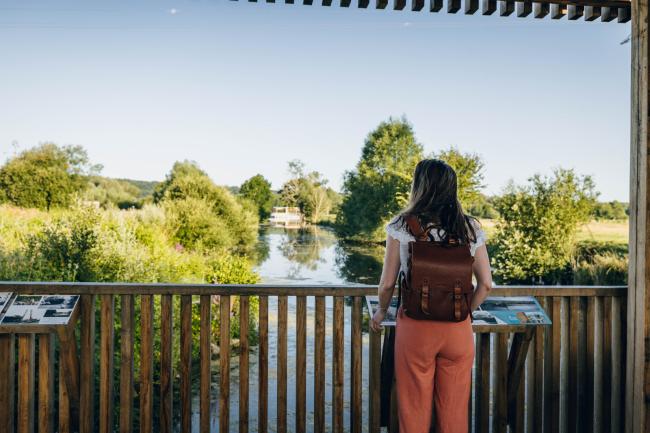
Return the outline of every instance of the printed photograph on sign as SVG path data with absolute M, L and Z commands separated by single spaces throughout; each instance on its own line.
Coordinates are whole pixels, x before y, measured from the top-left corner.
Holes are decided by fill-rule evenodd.
M 14 303 L 9 309 L 2 320 L 2 324 L 38 324 L 43 316 L 45 312 L 33 306 L 27 306 L 17 305 Z
M 37 305 L 41 302 L 42 296 L 36 295 L 20 295 L 18 296 L 17 296 L 13 303 L 13 305 Z
M 72 310 L 70 309 L 47 309 L 39 323 L 45 325 L 64 324 L 68 323 Z

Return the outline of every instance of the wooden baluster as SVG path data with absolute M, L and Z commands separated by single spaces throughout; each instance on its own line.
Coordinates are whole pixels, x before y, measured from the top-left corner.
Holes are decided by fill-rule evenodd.
M 475 429 L 476 433 L 489 433 L 490 384 L 490 333 L 478 333 L 476 336 L 476 392 Z
M 120 295 L 121 309 L 120 315 L 121 319 L 120 342 L 120 380 L 119 389 L 120 395 L 119 428 L 121 433 L 130 433 L 133 428 L 133 402 L 134 388 L 133 384 L 134 366 L 134 295 Z
M 220 395 L 219 418 L 220 432 L 229 432 L 230 394 L 230 301 L 230 295 L 221 295 L 219 304 L 220 306 L 220 333 L 219 344 L 220 350 L 219 354 L 220 366 Z
M 59 354 L 59 364 L 64 373 L 64 379 L 66 383 L 66 389 L 68 397 L 70 414 L 70 426 L 73 431 L 78 431 L 79 409 L 79 364 L 78 351 L 73 324 L 65 327 L 58 327 L 57 332 L 60 347 Z
M 38 337 L 38 433 L 50 433 L 54 431 L 54 402 L 55 398 L 54 389 L 54 334 L 40 334 Z
M 321 296 L 317 296 L 315 300 L 315 337 L 314 341 L 315 345 L 314 350 L 314 429 L 316 433 L 325 433 L 325 337 L 325 297 Z
M 508 424 L 508 398 L 507 394 L 508 354 L 508 333 L 497 333 L 495 337 L 496 338 L 495 357 L 495 378 L 494 390 L 495 396 L 494 405 L 493 428 L 493 432 L 506 432 Z
M 344 353 L 344 331 L 343 327 L 344 323 L 344 298 L 337 295 L 334 299 L 333 334 L 333 344 L 332 393 L 333 397 L 332 410 L 332 424 L 334 433 L 343 433 L 343 392 L 344 370 L 343 351 Z
M 211 295 L 201 295 L 200 300 L 200 340 L 199 344 L 200 352 L 200 433 L 210 433 L 210 399 L 211 377 L 210 363 L 211 359 Z
M 192 430 L 191 424 L 192 412 L 191 370 L 192 350 L 192 295 L 181 295 L 181 299 L 180 314 L 181 318 L 180 333 L 180 397 L 181 429 L 182 432 L 188 432 Z
M 603 318 L 602 322 L 603 340 L 603 382 L 602 386 L 603 392 L 603 406 L 602 433 L 612 433 L 612 358 L 613 353 L 612 350 L 612 297 L 605 297 L 603 304 Z
M 58 433 L 71 433 L 73 430 L 71 426 L 69 397 L 65 377 L 66 373 L 64 368 L 61 368 L 61 364 L 59 364 L 59 415 L 58 424 L 59 426 Z
M 0 334 L 0 431 L 10 433 L 14 433 L 15 397 L 15 339 L 14 334 Z
M 173 320 L 172 295 L 162 295 L 161 300 L 160 347 L 160 431 L 163 433 L 171 433 L 173 428 L 173 386 L 172 381 L 173 373 L 172 356 Z
M 551 433 L 553 409 L 552 391 L 553 375 L 553 340 L 554 330 L 553 297 L 544 297 L 542 306 L 546 312 L 552 324 L 544 327 L 543 357 L 543 420 L 537 421 L 543 423 L 543 433 Z
M 529 409 L 533 414 L 530 425 L 529 432 L 536 433 L 543 433 L 544 407 L 544 400 L 545 396 L 544 392 L 545 356 L 545 327 L 537 326 L 535 330 L 534 350 L 533 354 L 535 361 L 535 365 L 534 376 L 530 378 L 534 384 L 534 402 L 533 407 Z M 545 299 L 542 303 L 546 304 Z
M 149 433 L 153 431 L 153 295 L 141 295 L 141 311 L 140 315 L 141 323 L 141 346 L 140 369 L 140 433 Z
M 113 433 L 113 403 L 114 399 L 113 395 L 114 335 L 114 295 L 100 295 L 100 360 L 99 364 L 100 368 L 99 382 L 99 429 L 100 433 Z
M 80 361 L 79 417 L 79 425 L 80 433 L 92 433 L 95 427 L 94 422 L 95 366 L 95 295 L 81 295 L 79 300 L 80 306 L 80 347 L 79 351 Z
M 278 433 L 286 433 L 287 429 L 287 296 L 278 296 L 278 325 L 277 348 L 277 387 L 276 391 L 277 401 L 277 429 Z
M 30 433 L 34 431 L 34 384 L 35 364 L 34 360 L 35 356 L 35 339 L 34 334 L 18 334 L 18 397 L 17 420 L 17 429 L 18 433 Z
M 268 296 L 260 296 L 259 301 L 259 334 L 258 369 L 258 432 L 266 432 L 268 424 Z
M 595 416 L 594 418 L 593 433 L 602 433 L 603 429 L 603 412 L 604 408 L 603 401 L 604 401 L 603 388 L 603 299 L 602 295 L 594 298 L 593 315 L 590 323 L 593 328 L 593 351 L 594 355 L 593 368 L 593 386 L 592 393 L 594 397 L 593 406 L 592 410 Z
M 560 356 L 560 367 L 558 379 L 566 385 L 568 382 L 569 373 L 570 351 L 570 298 L 565 296 L 561 298 L 560 320 L 561 331 Z M 568 410 L 569 412 L 568 392 L 564 391 L 559 397 L 561 407 L 559 419 L 560 427 L 561 431 L 567 431 L 568 425 Z
M 549 298 L 549 306 L 548 310 L 551 316 L 552 324 L 548 334 L 549 342 L 547 356 L 549 367 L 547 370 L 545 387 L 549 389 L 545 393 L 547 397 L 548 407 L 546 411 L 550 415 L 545 422 L 545 432 L 550 433 L 559 433 L 560 429 L 559 425 L 560 417 L 560 373 L 561 367 L 560 363 L 561 339 L 561 298 L 557 297 Z
M 612 364 L 611 393 L 612 397 L 611 410 L 611 431 L 616 432 L 623 431 L 622 406 L 623 401 L 622 398 L 623 387 L 625 379 L 621 374 L 624 370 L 623 353 L 624 347 L 621 343 L 623 337 L 622 326 L 624 319 L 621 314 L 622 304 L 621 298 L 615 297 L 612 298 L 611 337 Z
M 585 363 L 584 374 L 585 382 L 583 387 L 584 389 L 583 420 L 582 422 L 584 431 L 590 432 L 594 433 L 594 385 L 595 337 L 595 325 L 594 321 L 595 311 L 595 297 L 585 298 L 586 302 L 586 314 L 584 324 L 586 328 L 585 333 L 586 337 L 585 348 Z
M 533 433 L 533 425 L 535 421 L 535 409 L 538 399 L 536 383 L 535 381 L 537 369 L 541 369 L 541 365 L 537 365 L 536 351 L 537 339 L 537 333 L 533 332 L 534 336 L 529 348 L 525 364 L 525 392 L 526 392 L 524 401 L 525 407 L 525 413 L 527 429 L 529 433 Z
M 239 373 L 239 433 L 248 433 L 249 411 L 249 343 L 248 335 L 249 333 L 249 296 L 240 296 L 240 309 L 239 320 L 240 328 Z
M 381 353 L 381 332 L 376 332 L 370 329 L 369 334 L 369 384 L 370 394 L 368 399 L 369 405 L 369 433 L 379 433 L 381 429 L 380 426 L 380 400 L 379 395 L 381 375 L 380 373 Z
M 363 298 L 360 296 L 354 296 L 352 305 L 351 336 L 352 341 L 351 348 L 351 406 L 350 429 L 351 433 L 361 433 L 362 425 L 362 332 Z
M 296 405 L 295 409 L 296 415 L 296 433 L 304 433 L 306 430 L 306 309 L 306 297 L 302 296 L 297 296 L 296 313 L 296 370 L 295 393 L 296 391 L 295 401 Z
M 585 400 L 585 379 L 584 375 L 585 369 L 585 352 L 584 347 L 585 339 L 584 312 L 583 297 L 572 297 L 570 300 L 570 321 L 569 352 L 569 372 L 568 393 L 567 397 L 569 402 L 568 420 L 568 424 L 570 431 L 580 432 L 584 431 L 584 424 L 586 421 L 584 404 Z

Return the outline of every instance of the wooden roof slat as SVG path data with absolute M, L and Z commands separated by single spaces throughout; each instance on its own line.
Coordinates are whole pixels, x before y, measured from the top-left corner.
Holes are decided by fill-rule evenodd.
M 533 3 L 533 16 L 536 18 L 540 19 L 546 17 L 549 13 L 550 9 L 550 5 L 547 3 L 541 3 L 535 2 L 537 3 Z
M 497 7 L 496 0 L 482 0 L 482 14 L 485 15 L 489 15 L 493 14 L 496 10 Z
M 412 0 L 412 5 L 411 10 L 414 11 L 419 11 L 423 9 L 425 3 L 424 0 Z
M 465 6 L 464 13 L 470 15 L 474 14 L 479 8 L 479 0 L 465 0 Z
M 558 4 L 551 4 L 550 9 L 550 14 L 552 19 L 560 19 L 564 17 L 566 13 L 566 5 Z
M 532 2 L 528 1 L 524 1 L 522 2 L 517 2 L 516 6 L 517 16 L 518 17 L 526 17 L 531 14 L 533 9 L 533 5 Z
M 609 22 L 617 18 L 618 14 L 618 8 L 610 7 L 603 7 L 601 10 L 601 21 L 604 22 Z
M 628 8 L 619 7 L 618 9 L 618 13 L 617 22 L 620 23 L 625 23 L 630 21 L 631 19 L 631 10 L 632 9 Z
M 567 15 L 569 20 L 577 20 L 582 17 L 587 21 L 595 21 L 599 16 L 602 22 L 609 22 L 615 20 L 620 23 L 628 23 L 631 19 L 631 0 L 485 0 L 447 0 L 447 13 L 456 13 L 460 10 L 464 3 L 464 14 L 473 15 L 479 8 L 480 1 L 481 13 L 485 15 L 492 15 L 497 9 L 497 1 L 499 5 L 499 13 L 502 17 L 511 15 L 516 11 L 517 17 L 526 17 L 532 14 L 536 18 L 543 18 L 549 15 L 553 19 L 560 19 Z M 430 0 L 429 12 L 439 12 L 443 6 L 443 0 Z M 416 12 L 424 9 L 425 0 L 411 0 L 411 10 Z M 406 8 L 407 0 L 393 0 L 393 10 L 402 10 Z M 376 0 L 375 9 L 384 9 L 388 7 L 388 0 Z M 358 0 L 358 8 L 368 8 L 371 0 Z M 340 0 L 340 7 L 350 8 L 352 0 Z M 332 6 L 332 0 L 322 0 L 322 6 Z M 313 5 L 313 0 L 303 0 L 303 5 Z M 283 0 L 287 4 L 294 4 L 297 0 Z M 267 3 L 275 3 L 277 0 L 266 0 Z M 248 0 L 248 2 L 256 2 L 259 0 Z
M 568 19 L 571 20 L 576 20 L 580 18 L 584 15 L 584 6 L 574 5 L 569 5 L 568 8 Z
M 599 18 L 601 14 L 601 7 L 595 6 L 585 6 L 584 13 L 584 17 L 585 21 L 593 21 Z
M 508 16 L 512 14 L 514 12 L 515 8 L 515 2 L 512 0 L 500 0 L 499 3 L 499 10 L 500 16 Z
M 442 9 L 443 3 L 443 1 L 441 0 L 430 0 L 430 12 L 438 12 Z
M 460 10 L 461 6 L 461 0 L 447 0 L 447 12 L 450 13 L 456 13 Z

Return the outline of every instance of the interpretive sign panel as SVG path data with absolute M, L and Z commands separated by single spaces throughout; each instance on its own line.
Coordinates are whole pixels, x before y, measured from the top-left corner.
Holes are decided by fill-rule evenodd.
M 478 309 L 473 312 L 473 320 L 472 324 L 475 326 L 486 325 L 492 326 L 499 325 L 509 326 L 516 325 L 550 325 L 551 322 L 547 315 L 538 302 L 534 297 L 488 297 Z M 393 297 L 382 324 L 385 326 L 395 326 L 398 301 L 397 297 Z M 366 296 L 367 305 L 371 314 L 374 314 L 378 306 L 378 296 Z
M 17 295 L 12 297 L 9 301 L 4 301 L 7 306 L 3 314 L 0 322 L 0 326 L 5 325 L 23 325 L 27 326 L 32 325 L 67 325 L 72 316 L 78 301 L 79 295 Z M 0 293 L 0 305 L 5 306 L 1 301 L 3 293 Z

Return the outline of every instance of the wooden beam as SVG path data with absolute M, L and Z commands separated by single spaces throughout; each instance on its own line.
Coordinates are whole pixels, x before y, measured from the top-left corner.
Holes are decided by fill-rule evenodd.
M 568 8 L 568 19 L 571 20 L 576 20 L 580 18 L 584 15 L 584 6 L 573 5 L 569 5 Z
M 543 18 L 549 14 L 550 8 L 549 4 L 547 3 L 534 3 L 533 6 L 534 17 L 537 18 Z
M 623 8 L 619 7 L 618 10 L 618 15 L 617 19 L 618 23 L 625 23 L 630 21 L 631 19 L 631 9 L 629 8 Z
M 625 433 L 639 433 L 647 431 L 650 426 L 647 419 L 650 393 L 650 355 L 647 351 L 646 343 L 650 337 L 650 318 L 649 314 L 650 302 L 650 228 L 648 224 L 650 220 L 650 156 L 648 149 L 650 142 L 648 135 L 649 81 L 648 58 L 649 44 L 648 40 L 649 22 L 648 4 L 646 0 L 632 0 L 631 48 L 631 121 L 630 176 L 629 257 L 628 282 L 629 286 L 627 308 L 627 340 L 625 406 Z M 606 18 L 611 17 L 611 11 Z
M 489 15 L 493 14 L 496 10 L 497 6 L 496 0 L 482 0 L 482 14 L 485 15 Z
M 464 9 L 465 14 L 473 15 L 479 8 L 479 0 L 465 0 L 465 11 Z
M 412 5 L 411 10 L 414 11 L 419 11 L 423 9 L 424 5 L 424 0 L 412 0 Z
M 459 11 L 461 7 L 461 0 L 447 0 L 447 12 L 450 13 L 455 13 Z
M 593 6 L 585 6 L 584 13 L 585 22 L 586 21 L 593 21 L 600 17 L 601 13 L 601 7 Z
M 443 1 L 441 0 L 430 0 L 430 12 L 438 12 L 442 9 L 443 3 Z
M 376 0 L 376 9 L 385 9 L 388 3 L 388 0 Z M 331 3 L 331 0 L 330 1 Z
M 566 7 L 565 5 L 557 4 L 551 4 L 551 18 L 554 19 L 559 19 L 563 18 L 566 13 Z
M 512 0 L 500 0 L 499 2 L 500 16 L 508 16 L 510 15 L 514 12 L 515 8 L 515 2 Z
M 402 10 L 405 8 L 406 4 L 406 0 L 394 0 L 393 3 L 393 9 L 396 10 Z
M 517 2 L 516 7 L 516 11 L 517 17 L 526 17 L 532 13 L 533 5 L 530 1 L 524 1 L 522 2 Z
M 618 13 L 618 8 L 608 7 L 603 7 L 601 10 L 601 21 L 605 22 L 609 22 L 613 20 L 617 17 Z

